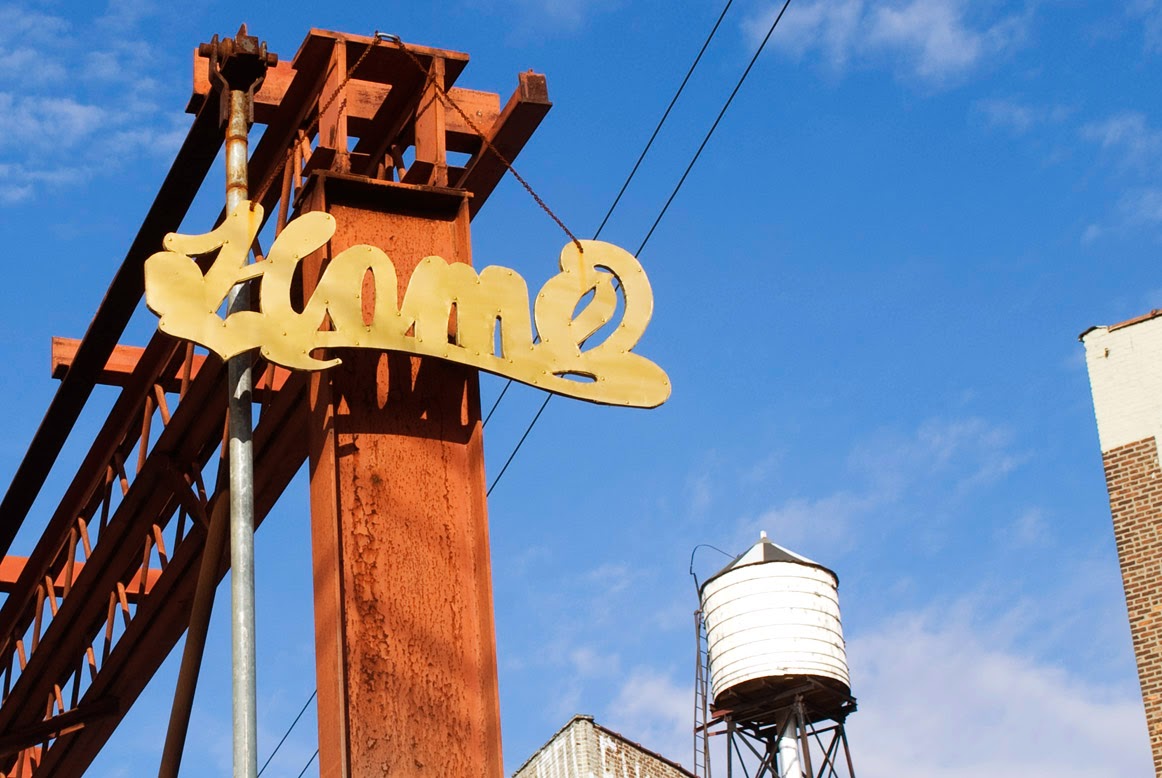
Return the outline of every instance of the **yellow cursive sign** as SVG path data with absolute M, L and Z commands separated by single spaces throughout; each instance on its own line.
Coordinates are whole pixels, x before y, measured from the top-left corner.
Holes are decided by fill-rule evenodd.
M 369 348 L 437 357 L 469 365 L 546 390 L 594 402 L 652 408 L 666 401 L 671 390 L 665 372 L 653 362 L 632 352 L 652 316 L 652 290 L 642 267 L 631 253 L 603 241 L 581 241 L 583 251 L 571 242 L 560 252 L 559 273 L 542 286 L 530 314 L 527 284 L 514 270 L 489 265 L 478 273 L 470 266 L 429 255 L 420 262 L 411 276 L 402 303 L 397 305 L 397 274 L 389 257 L 377 246 L 357 245 L 340 252 L 326 265 L 316 288 L 300 312 L 291 305 L 291 280 L 301 260 L 326 244 L 335 232 L 335 218 L 323 212 L 306 213 L 289 222 L 274 242 L 264 262 L 247 263 L 250 248 L 262 222 L 262 208 L 243 201 L 214 231 L 200 235 L 168 234 L 163 242 L 166 250 L 149 256 L 144 265 L 146 304 L 158 317 L 161 331 L 200 344 L 226 359 L 256 347 L 271 362 L 293 369 L 316 370 L 339 364 L 339 358 L 317 359 L 310 354 L 320 348 Z M 218 315 L 224 299 L 236 284 L 259 277 L 261 310 Z M 614 280 L 621 286 L 622 318 L 600 343 L 587 347 L 587 341 L 615 317 L 620 299 Z M 367 317 L 363 299 L 364 280 L 369 272 L 374 281 L 373 314 Z M 218 251 L 205 275 L 192 258 Z

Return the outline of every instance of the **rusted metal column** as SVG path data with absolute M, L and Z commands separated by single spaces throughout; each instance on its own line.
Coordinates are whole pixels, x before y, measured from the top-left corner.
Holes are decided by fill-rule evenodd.
M 311 416 L 311 489 L 321 777 L 330 778 L 378 775 L 417 775 L 501 778 L 502 764 L 485 488 L 477 371 L 448 362 L 393 353 L 345 351 L 342 365 L 313 375 L 309 399 Z M 381 247 L 393 261 L 398 273 L 398 305 L 415 266 L 429 254 L 454 262 L 470 263 L 468 198 L 464 192 L 326 175 L 313 179 L 306 192 L 311 208 L 330 211 L 339 225 L 329 248 L 334 253 L 359 242 Z M 304 291 L 312 292 L 322 258 L 307 260 Z M 364 306 L 375 305 L 365 290 Z

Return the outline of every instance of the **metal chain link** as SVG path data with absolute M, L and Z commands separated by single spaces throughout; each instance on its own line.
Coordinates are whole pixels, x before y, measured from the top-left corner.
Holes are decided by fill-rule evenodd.
M 582 244 L 563 222 L 533 189 L 529 183 L 521 176 L 511 163 L 494 145 L 485 134 L 447 93 L 442 84 L 431 78 L 431 74 L 416 55 L 410 51 L 399 36 L 376 31 L 375 36 L 376 40 L 384 39 L 394 42 L 399 48 L 416 66 L 426 78 L 435 88 L 442 102 L 447 106 L 453 109 L 480 138 L 485 147 L 494 154 L 536 202 L 554 221 L 577 247 L 579 252 L 583 252 Z

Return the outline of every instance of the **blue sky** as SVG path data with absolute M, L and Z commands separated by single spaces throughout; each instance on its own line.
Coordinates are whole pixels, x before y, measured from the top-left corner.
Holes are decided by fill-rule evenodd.
M 641 259 L 655 288 L 655 319 L 638 349 L 669 371 L 674 397 L 658 411 L 612 409 L 556 398 L 489 500 L 506 764 L 511 771 L 577 711 L 689 765 L 694 591 L 686 566 L 698 542 L 740 552 L 765 528 L 774 540 L 837 570 L 858 710 L 848 728 L 859 774 L 896 777 L 1149 775 L 1150 763 L 1079 332 L 1162 307 L 1156 263 L 1162 236 L 1162 121 L 1156 93 L 1162 54 L 1162 3 L 796 0 Z M 0 344 L 8 419 L 0 452 L 0 480 L 7 484 L 55 388 L 47 372 L 50 335 L 81 336 L 184 135 L 192 49 L 243 22 L 288 59 L 311 26 L 367 34 L 377 29 L 473 55 L 460 85 L 510 94 L 520 69 L 544 71 L 555 106 L 516 166 L 578 235 L 592 234 L 721 8 L 721 1 L 457 0 L 446 3 L 283 3 L 274 11 L 222 3 L 53 2 L 0 5 L 0 226 L 9 248 L 0 300 L 11 322 Z M 305 483 L 297 479 L 258 535 L 260 751 L 265 758 L 314 687 Z M 776 7 L 760 0 L 738 0 L 602 238 L 636 248 L 759 41 Z M 475 262 L 515 267 L 536 287 L 552 274 L 564 236 L 510 178 L 473 223 Z M 215 620 L 184 776 L 222 775 L 229 764 L 228 625 Z M 98 777 L 155 771 L 177 663 L 168 663 L 90 772 Z M 487 470 L 495 475 L 540 403 L 539 391 L 514 387 L 486 429 Z M 57 495 L 113 394 L 99 392 L 45 492 Z M 315 747 L 314 719 L 308 713 L 266 774 L 296 775 Z M 222 204 L 217 167 L 184 227 L 200 233 Z M 53 505 L 40 499 L 13 551 L 26 554 Z M 143 345 L 155 323 L 142 307 L 125 340 Z M 704 550 L 695 561 L 703 575 L 724 561 Z M 502 384 L 485 381 L 486 407 Z

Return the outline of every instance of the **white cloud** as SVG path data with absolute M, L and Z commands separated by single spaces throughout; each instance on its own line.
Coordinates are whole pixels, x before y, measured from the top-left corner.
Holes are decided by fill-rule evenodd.
M 1136 111 L 1124 111 L 1101 120 L 1085 124 L 1081 129 L 1082 138 L 1098 144 L 1106 153 L 1116 154 L 1121 165 L 1132 168 L 1156 168 L 1162 161 L 1162 132 L 1151 127 L 1145 115 Z
M 689 755 L 692 749 L 693 699 L 692 676 L 683 683 L 675 681 L 672 674 L 660 672 L 654 668 L 640 667 L 632 671 L 622 684 L 615 698 L 608 706 L 605 719 L 598 722 L 652 750 L 678 762 L 689 764 Z
M 153 99 L 160 89 L 156 81 L 148 77 L 149 68 L 156 68 L 156 53 L 148 42 L 135 39 L 131 28 L 156 9 L 152 0 L 110 0 L 105 12 L 84 20 L 78 12 L 73 20 L 11 4 L 0 6 L 0 76 L 20 84 L 20 91 L 0 92 L 0 167 L 8 173 L 0 184 L 0 206 L 32 201 L 40 192 L 68 183 L 74 184 L 117 169 L 124 159 L 139 158 L 142 153 L 167 159 L 177 149 L 189 123 L 182 117 L 162 117 Z M 103 31 L 96 38 L 71 34 L 75 26 Z M 45 49 L 54 54 L 46 60 L 42 55 Z
M 1129 191 L 1119 199 L 1118 208 L 1128 224 L 1137 226 L 1162 224 L 1162 189 L 1154 188 L 1142 188 Z
M 810 553 L 825 552 L 828 557 L 852 550 L 857 542 L 856 524 L 883 501 L 883 497 L 878 494 L 855 495 L 843 491 L 817 499 L 792 498 L 766 511 L 747 523 L 741 532 L 737 546 L 745 547 L 758 541 L 760 530 L 766 530 L 774 541 L 795 550 L 809 549 Z
M 1110 688 L 1088 682 L 1060 668 L 1014 649 L 1006 639 L 1006 628 L 970 624 L 956 617 L 942 621 L 929 614 L 905 614 L 849 641 L 853 688 L 861 709 L 849 721 L 849 734 L 856 766 L 864 778 L 964 778 L 987 775 L 993 778 L 1012 778 L 1033 776 L 1152 775 L 1143 708 L 1136 688 Z
M 979 100 L 973 104 L 973 109 L 983 117 L 989 126 L 1005 129 L 1019 135 L 1026 133 L 1041 125 L 1061 122 L 1070 114 L 1069 110 L 1062 106 L 1045 106 L 1029 104 L 1013 99 L 992 98 Z
M 930 419 L 924 422 L 908 437 L 892 432 L 883 433 L 854 448 L 849 460 L 854 468 L 870 476 L 879 491 L 896 496 L 912 485 L 930 482 L 937 478 L 946 479 L 944 486 L 953 496 L 960 496 L 976 488 L 993 483 L 1016 469 L 1026 456 L 1013 450 L 1011 430 L 980 418 L 971 417 L 956 419 Z
M 963 603 L 941 611 L 900 613 L 848 640 L 848 658 L 859 709 L 847 722 L 856 773 L 866 778 L 1026 778 L 1033 776 L 1071 778 L 1094 775 L 1152 775 L 1143 707 L 1136 687 L 1105 686 L 1085 679 L 1014 645 L 1014 636 L 1022 633 L 1024 614 L 1002 612 L 990 620 L 977 617 L 982 610 Z M 693 699 L 691 683 L 684 675 L 639 666 L 625 678 L 600 722 L 666 756 L 689 765 Z M 711 759 L 722 760 L 720 750 Z
M 1127 10 L 1130 16 L 1140 20 L 1143 26 L 1143 38 L 1145 50 L 1151 53 L 1162 53 L 1162 4 L 1155 0 L 1133 0 L 1129 4 Z
M 68 97 L 25 96 L 15 96 L 10 93 L 0 93 L 0 149 L 41 150 L 74 147 L 83 139 L 91 136 L 107 122 L 105 110 L 97 106 L 84 104 Z
M 980 6 L 971 6 L 962 0 L 911 0 L 883 3 L 869 3 L 864 0 L 817 0 L 811 3 L 790 7 L 775 36 L 774 45 L 798 58 L 813 50 L 819 50 L 832 70 L 840 71 L 853 62 L 903 64 L 903 75 L 931 86 L 944 86 L 964 78 L 987 63 L 1010 53 L 1022 43 L 1027 22 L 1026 16 L 1014 15 L 983 21 Z M 772 7 L 745 24 L 753 38 L 763 35 L 778 12 L 778 7 Z
M 821 496 L 795 495 L 739 521 L 727 548 L 744 548 L 757 541 L 759 530 L 766 530 L 773 541 L 812 558 L 833 560 L 873 539 L 879 542 L 911 520 L 908 506 L 921 502 L 926 506 L 923 527 L 910 526 L 908 543 L 923 543 L 934 549 L 942 546 L 943 518 L 941 511 L 1006 478 L 1027 459 L 1027 454 L 1015 449 L 1011 431 L 980 418 L 969 417 L 952 419 L 929 419 L 907 434 L 892 430 L 881 432 L 853 446 L 847 458 L 848 473 L 843 479 L 847 487 Z
M 1022 512 L 1011 522 L 998 532 L 998 540 L 1010 548 L 1025 549 L 1041 546 L 1048 541 L 1050 536 L 1048 523 L 1045 518 L 1044 513 L 1040 508 L 1031 508 Z
M 70 25 L 66 19 L 37 11 L 29 10 L 18 5 L 0 5 L 0 45 L 6 45 L 9 41 L 18 40 L 26 44 L 33 43 L 60 44 L 62 37 L 69 33 Z

